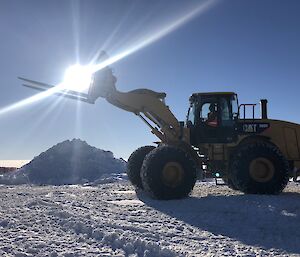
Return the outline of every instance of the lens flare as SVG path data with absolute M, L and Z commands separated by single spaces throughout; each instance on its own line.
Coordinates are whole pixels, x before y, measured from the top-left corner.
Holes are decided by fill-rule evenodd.
M 62 84 L 60 84 L 56 86 L 55 87 L 48 90 L 34 95 L 28 98 L 22 100 L 6 107 L 0 109 L 0 115 L 2 115 L 14 110 L 19 109 L 26 106 L 38 101 L 39 101 L 56 93 L 63 89 L 63 88 Z
M 88 66 L 88 68 L 84 68 L 81 66 L 77 66 L 69 69 L 66 74 L 64 82 L 59 84 L 53 88 L 41 93 L 35 95 L 26 99 L 20 101 L 4 108 L 0 109 L 0 115 L 5 114 L 13 110 L 32 104 L 32 103 L 43 99 L 58 92 L 63 89 L 77 90 L 81 91 L 85 89 L 91 81 L 90 78 L 92 74 L 130 55 L 155 42 L 169 34 L 188 22 L 192 19 L 201 14 L 202 14 L 217 3 L 220 0 L 212 0 L 210 1 L 202 2 L 202 3 L 186 13 L 172 21 L 167 24 L 160 26 L 159 30 L 149 33 L 143 38 L 137 41 L 132 45 L 128 47 L 124 50 L 101 63 L 93 66 Z M 77 73 L 78 69 L 85 70 L 83 75 L 78 75 Z
M 93 68 L 90 66 L 82 66 L 78 64 L 77 64 L 68 68 L 65 73 L 64 80 L 62 84 L 62 86 L 66 89 L 82 92 L 88 89 L 91 83 L 92 79 Z
M 93 72 L 100 70 L 107 66 L 112 64 L 138 51 L 164 37 L 170 33 L 174 31 L 188 22 L 197 16 L 203 13 L 216 4 L 219 0 L 213 0 L 211 1 L 207 1 L 188 12 L 184 15 L 169 23 L 164 26 L 161 26 L 159 30 L 153 33 L 149 33 L 150 35 L 142 39 L 137 42 L 133 46 L 129 47 L 120 53 L 115 55 L 101 63 L 94 66 Z

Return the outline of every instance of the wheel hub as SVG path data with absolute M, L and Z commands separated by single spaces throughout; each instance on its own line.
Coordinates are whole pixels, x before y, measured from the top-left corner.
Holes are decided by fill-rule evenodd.
M 171 187 L 175 187 L 179 185 L 183 179 L 184 175 L 184 171 L 182 167 L 179 163 L 175 162 L 168 162 L 164 167 L 162 171 L 162 175 L 163 181 L 167 186 Z
M 273 177 L 275 172 L 275 168 L 272 162 L 269 160 L 265 158 L 260 157 L 255 159 L 250 163 L 250 167 L 249 170 L 251 178 L 258 182 L 265 182 L 270 181 Z

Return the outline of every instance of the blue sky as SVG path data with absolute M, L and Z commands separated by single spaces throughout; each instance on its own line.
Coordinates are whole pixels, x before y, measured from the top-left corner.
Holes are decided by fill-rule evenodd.
M 189 95 L 194 92 L 219 91 L 234 91 L 238 93 L 240 103 L 258 103 L 260 98 L 267 98 L 269 102 L 269 117 L 277 119 L 281 119 L 300 123 L 299 109 L 300 81 L 300 0 L 266 0 L 262 1 L 250 0 L 213 1 L 209 8 L 164 37 L 112 65 L 118 79 L 117 86 L 121 92 L 143 87 L 167 93 L 166 102 L 179 120 L 184 120 L 187 111 Z M 59 83 L 62 79 L 66 68 L 79 60 L 83 64 L 88 63 L 98 50 L 103 49 L 112 55 L 124 50 L 158 31 L 208 1 L 63 1 L 1 0 L 0 5 L 0 31 L 1 35 L 0 52 L 1 80 L 0 109 L 38 93 L 22 87 L 16 76 L 22 76 L 53 84 Z M 114 152 L 117 157 L 127 158 L 133 150 L 156 140 L 144 123 L 132 114 L 118 109 L 99 98 L 95 105 L 79 104 L 73 101 L 52 96 L 46 99 L 7 113 L 0 115 L 0 159 L 31 159 L 58 142 L 76 137 L 85 140 L 91 145 Z

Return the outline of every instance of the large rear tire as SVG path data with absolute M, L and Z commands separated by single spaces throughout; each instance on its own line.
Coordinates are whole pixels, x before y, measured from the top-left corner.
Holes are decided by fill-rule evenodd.
M 129 179 L 133 186 L 137 187 L 135 188 L 143 189 L 143 187 L 140 175 L 141 171 L 141 169 L 145 156 L 155 148 L 154 146 L 143 146 L 134 151 L 130 156 L 127 163 L 127 174 Z
M 238 189 L 245 193 L 256 194 L 279 194 L 286 186 L 289 179 L 289 164 L 278 148 L 274 145 L 267 142 L 256 142 L 254 143 L 246 144 L 237 149 L 232 158 L 230 170 L 232 182 Z
M 195 185 L 196 179 L 196 166 L 194 160 L 185 152 L 179 148 L 171 146 L 160 146 L 149 153 L 144 160 L 141 172 L 141 176 L 144 189 L 154 198 L 166 200 L 183 198 L 189 195 Z

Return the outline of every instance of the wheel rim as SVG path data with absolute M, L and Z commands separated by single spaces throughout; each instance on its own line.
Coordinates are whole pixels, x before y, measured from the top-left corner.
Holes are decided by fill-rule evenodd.
M 274 175 L 275 171 L 275 168 L 272 162 L 269 160 L 265 158 L 255 158 L 250 164 L 250 175 L 255 181 L 260 182 L 266 182 L 272 179 Z
M 175 162 L 168 162 L 164 167 L 162 171 L 162 175 L 163 181 L 167 186 L 171 187 L 175 187 L 179 185 L 183 179 L 184 173 L 184 171 L 182 167 L 179 163 Z

